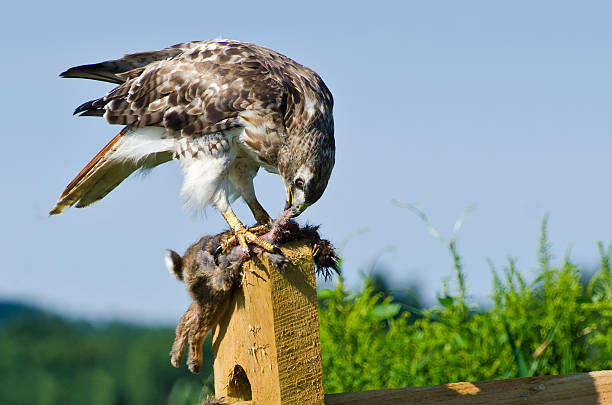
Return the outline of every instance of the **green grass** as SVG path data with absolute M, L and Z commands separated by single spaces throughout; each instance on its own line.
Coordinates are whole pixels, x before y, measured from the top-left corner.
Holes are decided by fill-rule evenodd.
M 426 311 L 394 303 L 392 298 L 376 292 L 372 280 L 366 279 L 362 290 L 356 294 L 348 293 L 341 279 L 335 288 L 320 291 L 320 316 L 325 390 L 329 393 L 421 385 L 434 385 L 460 381 L 474 381 L 540 375 L 563 374 L 612 368 L 612 287 L 610 269 L 611 246 L 599 245 L 600 264 L 598 271 L 585 283 L 585 274 L 567 257 L 558 265 L 551 264 L 545 220 L 542 227 L 537 275 L 533 282 L 527 283 L 512 260 L 501 270 L 491 269 L 494 275 L 492 305 L 486 308 L 478 307 L 470 301 L 460 257 L 454 240 L 446 242 L 456 270 L 456 293 L 450 293 L 446 285 L 438 298 L 439 305 Z

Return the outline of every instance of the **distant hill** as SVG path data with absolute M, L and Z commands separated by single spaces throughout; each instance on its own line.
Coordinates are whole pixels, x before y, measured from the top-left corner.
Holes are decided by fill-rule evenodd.
M 51 316 L 51 314 L 31 305 L 13 301 L 0 301 L 0 324 L 6 321 L 18 317 L 36 317 Z

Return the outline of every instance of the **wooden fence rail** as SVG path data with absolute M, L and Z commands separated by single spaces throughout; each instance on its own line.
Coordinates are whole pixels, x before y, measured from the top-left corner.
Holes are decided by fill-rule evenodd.
M 520 378 L 472 383 L 468 382 L 454 383 L 438 386 L 385 389 L 352 393 L 329 394 L 325 396 L 325 405 L 383 404 L 390 405 L 400 404 L 445 405 L 482 405 L 487 404 L 512 405 L 519 404 L 542 405 L 579 405 L 612 404 L 612 371 L 596 371 L 596 372 L 567 375 Z
M 612 405 L 612 371 L 601 371 L 569 375 L 523 378 L 496 381 L 455 383 L 437 386 L 387 389 L 350 393 L 324 394 L 314 264 L 309 243 L 305 241 L 296 241 L 281 247 L 290 263 L 283 274 L 264 257 L 256 257 L 244 264 L 243 286 L 233 297 L 231 306 L 213 332 L 215 391 L 218 397 L 223 396 L 231 404 L 271 405 L 280 404 L 372 405 L 419 404 L 426 405 L 493 404 L 508 405 L 521 404 L 590 405 L 599 404 Z

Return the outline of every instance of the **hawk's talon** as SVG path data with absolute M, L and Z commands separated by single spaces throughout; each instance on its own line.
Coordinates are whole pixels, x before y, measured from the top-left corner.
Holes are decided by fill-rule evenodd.
M 270 229 L 268 225 L 258 225 L 247 229 L 243 228 L 247 232 L 252 233 L 256 236 L 259 236 L 269 232 Z M 229 238 L 216 249 L 222 249 L 225 254 L 236 241 L 237 237 L 237 232 L 241 231 L 235 231 L 234 235 Z M 239 238 L 238 241 L 243 247 L 248 247 L 245 241 L 244 245 L 241 243 Z
M 270 243 L 265 241 L 259 237 L 258 233 L 262 235 L 268 231 L 265 225 L 261 225 L 250 229 L 247 229 L 240 221 L 229 206 L 222 214 L 230 226 L 234 235 L 225 241 L 222 245 L 223 252 L 229 251 L 232 244 L 238 241 L 239 245 L 246 249 L 247 253 L 249 250 L 248 243 L 256 245 L 260 248 L 268 252 L 274 251 L 275 247 Z
M 224 242 L 220 244 L 215 251 L 214 256 L 215 262 L 218 266 L 218 256 L 222 253 L 226 253 L 234 247 L 236 243 L 245 248 L 246 251 L 249 258 L 251 257 L 251 252 L 249 248 L 249 243 L 257 246 L 267 252 L 280 253 L 280 251 L 277 247 L 262 239 L 259 236 L 268 232 L 270 228 L 266 225 L 260 225 L 248 229 L 243 227 L 233 231 L 234 235 L 229 238 Z
M 238 238 L 243 237 L 245 241 L 245 246 L 247 246 L 247 242 L 251 243 L 258 246 L 264 250 L 268 252 L 274 252 L 278 248 L 270 243 L 262 239 L 256 234 L 245 228 L 240 231 Z
M 266 224 L 260 224 L 262 225 L 257 225 L 248 229 L 248 231 L 258 236 L 266 233 L 270 231 L 270 226 Z
M 234 232 L 235 236 L 235 237 L 238 241 L 239 245 L 248 250 L 248 246 L 246 238 L 246 233 L 249 231 L 245 228 L 243 228 L 236 231 Z

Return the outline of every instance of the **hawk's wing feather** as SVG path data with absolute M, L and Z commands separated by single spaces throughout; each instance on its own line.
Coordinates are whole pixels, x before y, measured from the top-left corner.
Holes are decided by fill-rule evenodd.
M 190 47 L 192 43 L 182 43 L 163 49 L 154 51 L 142 52 L 124 55 L 122 58 L 93 64 L 82 65 L 71 68 L 60 74 L 60 77 L 69 78 L 79 78 L 110 82 L 116 84 L 120 84 L 126 81 L 126 73 L 143 67 L 153 62 L 174 57 Z
M 246 110 L 281 112 L 286 101 L 285 86 L 271 70 L 282 70 L 284 64 L 295 63 L 286 58 L 272 55 L 271 51 L 254 45 L 234 41 L 220 42 L 187 42 L 161 51 L 130 55 L 118 60 L 70 69 L 62 75 L 66 77 L 80 77 L 103 74 L 105 78 L 115 78 L 119 85 L 101 98 L 84 103 L 74 112 L 83 115 L 104 116 L 109 123 L 138 127 L 159 126 L 174 131 L 179 131 L 184 136 L 197 136 L 221 131 L 240 125 L 238 114 Z
M 79 208 L 85 207 L 98 201 L 104 197 L 126 178 L 135 171 L 142 168 L 149 169 L 172 159 L 171 147 L 174 141 L 159 136 L 164 131 L 157 131 L 157 133 L 132 131 L 126 127 L 109 142 L 81 171 L 69 184 L 60 196 L 56 206 L 51 210 L 50 215 L 59 214 L 67 208 L 74 205 Z

